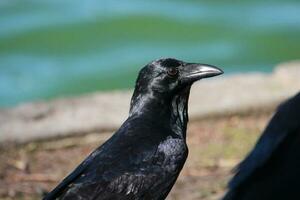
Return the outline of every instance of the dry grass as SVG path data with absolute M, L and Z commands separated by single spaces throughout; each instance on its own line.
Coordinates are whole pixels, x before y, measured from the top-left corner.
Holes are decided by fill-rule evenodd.
M 188 132 L 189 157 L 181 174 L 177 182 L 167 200 L 177 200 L 181 199 L 190 200 L 212 200 L 219 199 L 223 194 L 226 187 L 226 183 L 230 177 L 230 171 L 245 155 L 253 145 L 270 117 L 270 114 L 255 114 L 246 116 L 236 116 L 217 118 L 212 118 L 204 120 L 190 122 Z M 92 133 L 87 135 L 56 139 L 57 140 L 34 142 L 22 145 L 11 144 L 2 144 L 0 150 L 0 199 L 5 199 L 9 200 L 14 199 L 20 200 L 35 199 L 40 199 L 42 194 L 48 191 L 53 187 L 91 152 L 95 148 L 109 137 L 110 133 Z

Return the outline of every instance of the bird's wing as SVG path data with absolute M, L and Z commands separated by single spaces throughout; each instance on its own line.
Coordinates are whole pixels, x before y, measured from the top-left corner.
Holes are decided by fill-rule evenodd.
M 101 156 L 93 159 L 93 161 L 87 166 L 80 167 L 80 166 L 50 193 L 45 200 L 54 199 L 71 199 L 75 200 L 84 199 L 88 200 L 91 199 L 97 199 L 98 196 L 101 196 L 101 200 L 120 199 L 125 197 L 129 199 L 145 199 L 143 198 L 137 198 L 137 195 L 149 195 L 149 188 L 159 188 L 162 179 L 166 176 L 166 172 L 163 171 L 159 165 L 151 165 L 158 158 L 154 155 L 156 151 L 154 149 L 147 152 L 137 152 L 135 155 L 127 149 L 122 149 L 122 152 L 118 152 L 113 156 Z M 172 176 L 169 181 L 173 182 Z M 137 154 L 145 154 L 142 156 Z M 164 189 L 167 191 L 168 188 Z
M 145 197 L 151 193 L 151 188 L 155 188 L 156 186 L 161 185 L 161 177 L 149 171 L 140 173 L 138 172 L 126 172 L 119 175 L 111 179 L 106 182 L 102 179 L 89 182 L 81 182 L 71 185 L 64 195 L 63 193 L 62 199 L 71 199 L 75 200 L 84 199 L 88 200 L 93 199 L 97 199 L 101 196 L 100 200 L 122 199 L 150 199 Z
M 132 191 L 136 191 L 141 187 L 138 185 L 145 185 L 147 179 L 151 180 L 153 169 L 148 172 L 145 168 L 143 173 L 135 173 L 139 170 L 143 170 L 143 166 L 151 165 L 152 160 L 155 159 L 156 150 L 149 142 L 149 140 L 143 139 L 143 134 L 136 135 L 132 132 L 140 132 L 134 129 L 128 122 L 120 128 L 110 139 L 91 154 L 69 175 L 52 191 L 43 199 L 46 200 L 52 200 L 58 198 L 64 198 L 71 191 L 82 190 L 79 188 L 90 188 L 97 187 L 97 191 L 104 194 L 110 191 L 113 193 L 115 191 L 108 188 L 114 187 L 121 187 L 122 191 L 126 191 L 126 187 L 131 189 Z M 130 186 L 130 182 L 126 182 L 123 178 L 129 176 L 127 180 L 131 180 L 135 182 L 136 185 Z M 119 183 L 120 179 L 125 181 L 121 184 Z M 128 174 L 127 172 L 133 172 Z
M 229 189 L 233 190 L 239 185 L 243 182 L 254 173 L 254 171 L 266 164 L 269 159 L 275 151 L 288 135 L 294 132 L 300 125 L 300 92 L 297 95 L 280 105 L 275 114 L 270 121 L 254 148 L 244 160 L 237 166 L 235 175 L 229 183 Z

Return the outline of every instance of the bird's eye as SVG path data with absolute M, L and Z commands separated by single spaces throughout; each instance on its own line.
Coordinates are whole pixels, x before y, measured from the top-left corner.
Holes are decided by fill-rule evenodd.
M 176 76 L 178 73 L 178 69 L 176 68 L 170 68 L 167 70 L 167 74 L 172 77 Z

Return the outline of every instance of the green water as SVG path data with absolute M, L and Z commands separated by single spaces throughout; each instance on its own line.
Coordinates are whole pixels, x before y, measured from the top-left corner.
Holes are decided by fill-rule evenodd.
M 138 70 L 149 61 L 162 57 L 173 57 L 193 62 L 199 62 L 208 63 L 220 66 L 226 74 L 256 71 L 270 72 L 277 63 L 300 58 L 300 1 L 228 1 L 179 1 L 113 0 L 101 1 L 83 0 L 1 0 L 0 5 L 0 106 L 10 106 L 25 102 L 64 96 L 74 95 L 102 90 L 120 89 L 133 87 L 134 81 Z

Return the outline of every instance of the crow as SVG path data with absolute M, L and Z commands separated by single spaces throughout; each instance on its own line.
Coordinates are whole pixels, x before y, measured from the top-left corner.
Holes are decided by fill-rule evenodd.
M 300 178 L 300 93 L 299 93 L 283 103 L 278 107 L 277 111 L 273 116 L 253 149 L 243 161 L 237 166 L 235 175 L 229 183 L 229 190 L 223 200 L 283 200 L 300 199 L 300 192 L 299 188 Z
M 129 117 L 113 135 L 112 137 L 94 151 L 70 174 L 54 189 L 44 197 L 44 200 L 51 200 L 55 199 L 66 200 L 136 200 L 144 199 L 147 200 L 162 200 L 166 198 L 177 178 L 184 164 L 188 154 L 188 150 L 186 142 L 186 133 L 188 118 L 187 108 L 190 89 L 192 84 L 197 80 L 222 74 L 222 70 L 211 65 L 203 64 L 188 63 L 171 58 L 165 58 L 156 60 L 146 65 L 139 73 L 130 105 Z

